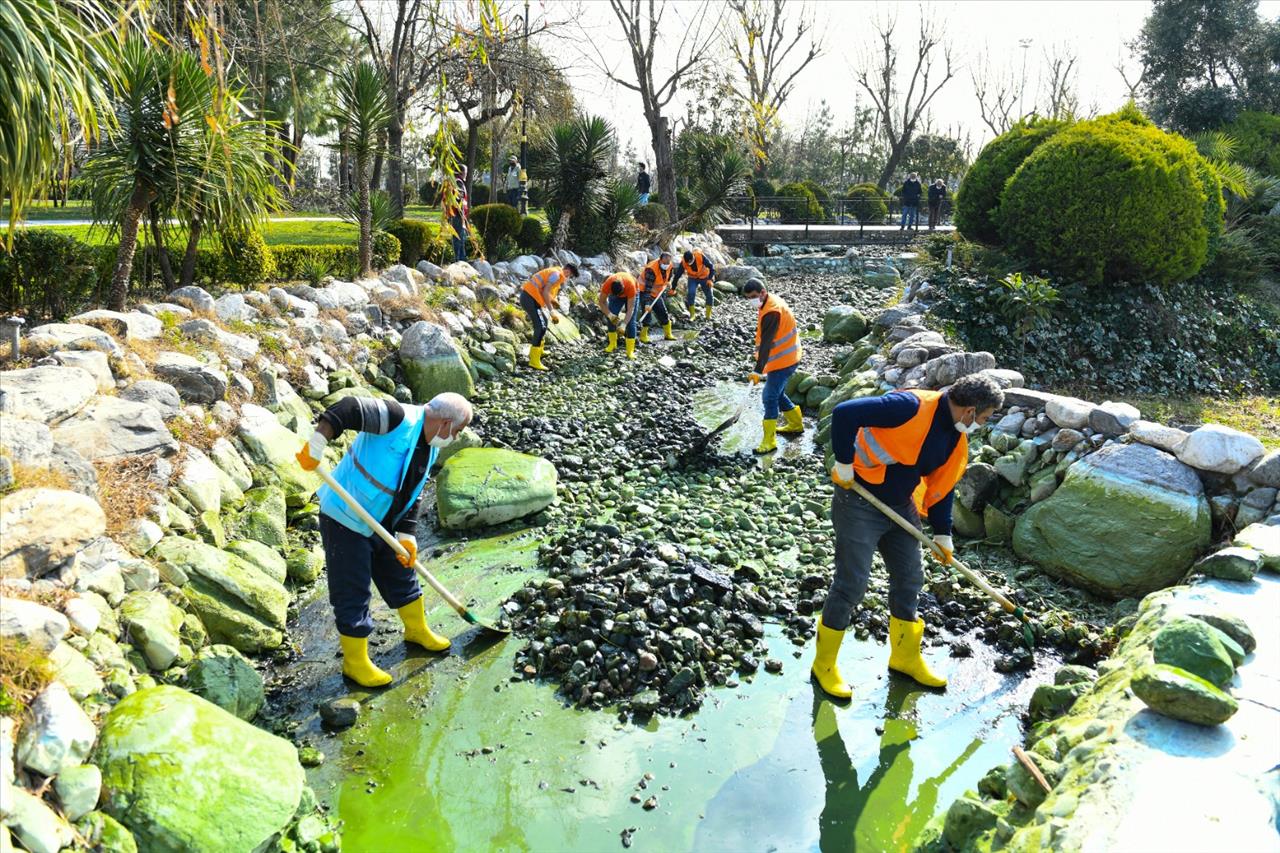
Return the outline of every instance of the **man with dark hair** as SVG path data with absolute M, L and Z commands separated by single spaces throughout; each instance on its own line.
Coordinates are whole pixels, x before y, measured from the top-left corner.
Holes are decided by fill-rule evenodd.
M 688 276 L 685 304 L 691 318 L 693 317 L 697 293 L 701 288 L 705 303 L 705 318 L 710 320 L 714 303 L 712 283 L 715 275 L 715 266 L 704 254 L 701 250 L 686 250 L 682 256 L 682 264 L 676 269 L 672 287 L 677 284 L 682 273 Z
M 900 191 L 902 207 L 902 212 L 900 224 L 900 230 L 904 230 L 909 227 L 913 229 L 918 228 L 918 210 L 922 193 L 921 183 L 916 173 L 912 172 L 907 177 Z
M 637 327 L 636 323 L 638 286 L 634 277 L 624 272 L 618 272 L 607 277 L 602 284 L 597 304 L 609 323 L 608 342 L 604 352 L 608 353 L 614 351 L 617 346 L 619 332 L 625 329 L 625 346 L 627 358 L 634 359 L 636 342 Z
M 762 442 L 753 452 L 761 456 L 776 451 L 776 434 L 802 434 L 804 429 L 801 408 L 788 398 L 785 392 L 787 382 L 797 369 L 802 354 L 795 317 L 786 302 L 780 296 L 768 292 L 762 280 L 751 278 L 743 287 L 742 295 L 757 307 L 756 358 L 750 380 L 753 385 L 763 380 L 765 384 L 762 395 L 764 409 Z M 784 426 L 779 430 L 777 420 L 780 414 L 784 417 Z
M 649 203 L 651 184 L 650 174 L 646 172 L 646 163 L 638 163 L 639 171 L 637 176 L 635 188 L 639 196 L 639 204 L 644 205 Z
M 560 316 L 553 311 L 559 291 L 564 284 L 578 277 L 579 271 L 575 264 L 568 263 L 560 268 L 549 267 L 536 273 L 523 284 L 519 298 L 520 307 L 525 311 L 534 330 L 529 356 L 529 366 L 536 370 L 546 370 L 542 363 L 543 343 L 550 323 L 560 323 Z
M 662 252 L 659 258 L 644 266 L 639 284 L 640 294 L 639 342 L 648 343 L 650 314 L 654 316 L 661 325 L 664 333 L 664 340 L 674 340 L 671 318 L 666 306 L 665 295 L 673 280 L 672 258 L 670 252 Z
M 890 648 L 889 667 L 928 687 L 945 687 L 947 681 L 931 672 L 921 655 L 924 624 L 916 615 L 918 595 L 924 580 L 919 546 L 916 540 L 849 487 L 854 481 L 919 528 L 921 515 L 926 513 L 934 536 L 936 557 L 947 564 L 952 558 L 951 517 L 954 487 L 964 472 L 968 458 L 968 435 L 977 430 L 1003 403 L 1003 393 L 994 380 L 982 374 L 970 374 L 942 392 L 913 389 L 847 401 L 834 407 L 831 424 L 831 446 L 836 462 L 831 473 L 835 487 L 832 506 L 832 523 L 835 535 L 835 577 L 817 624 L 818 638 L 812 674 L 824 691 L 833 697 L 847 699 L 853 693 L 838 671 L 836 657 L 853 612 L 865 594 L 874 552 L 880 551 L 889 574 Z

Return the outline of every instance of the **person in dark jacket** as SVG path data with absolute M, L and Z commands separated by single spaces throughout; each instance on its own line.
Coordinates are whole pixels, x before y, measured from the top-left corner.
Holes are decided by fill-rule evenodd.
M 904 230 L 908 227 L 918 228 L 918 210 L 923 189 L 917 174 L 912 171 L 908 176 L 900 191 L 902 202 L 902 212 L 900 224 L 900 230 Z
M 319 415 L 313 434 L 295 456 L 303 470 L 315 471 L 329 442 L 351 429 L 360 433 L 332 475 L 386 529 L 393 532 L 405 555 L 393 550 L 326 485 L 321 487 L 319 525 L 325 554 L 330 604 L 333 608 L 343 657 L 342 674 L 364 687 L 378 687 L 391 683 L 392 677 L 370 661 L 367 640 L 372 631 L 370 582 L 376 587 L 386 604 L 397 611 L 404 625 L 404 640 L 435 652 L 447 650 L 451 641 L 435 633 L 426 623 L 422 595 L 413 566 L 417 553 L 417 523 L 427 491 L 424 487 L 439 450 L 452 442 L 473 417 L 472 406 L 463 396 L 445 391 L 424 405 L 403 405 L 393 400 L 353 397 L 343 399 Z
M 947 194 L 946 185 L 942 178 L 938 178 L 928 188 L 928 203 L 929 209 L 928 228 L 932 232 L 940 222 L 941 216 L 941 206 Z
M 639 197 L 639 204 L 643 205 L 649 202 L 651 187 L 651 179 L 649 174 L 646 170 L 646 164 L 639 162 L 639 172 L 637 177 L 635 186 Z

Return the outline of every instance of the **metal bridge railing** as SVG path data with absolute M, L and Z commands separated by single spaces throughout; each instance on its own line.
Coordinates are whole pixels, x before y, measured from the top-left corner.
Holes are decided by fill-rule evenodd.
M 854 199 L 834 198 L 825 202 L 819 201 L 815 210 L 810 206 L 807 199 L 781 196 L 739 196 L 726 199 L 726 206 L 749 225 L 748 242 L 755 242 L 755 225 L 802 225 L 801 242 L 809 242 L 810 227 L 833 226 L 857 226 L 860 243 L 866 239 L 866 226 L 898 226 L 902 221 L 903 204 L 899 198 L 864 198 Z M 912 233 L 928 227 L 929 208 L 926 195 L 917 210 L 916 222 Z M 942 200 L 937 225 L 950 224 L 952 204 L 949 197 Z

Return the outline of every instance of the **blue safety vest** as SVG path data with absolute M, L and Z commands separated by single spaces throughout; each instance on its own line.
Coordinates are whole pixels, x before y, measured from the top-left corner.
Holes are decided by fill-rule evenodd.
M 360 432 L 333 473 L 335 479 L 373 518 L 381 521 L 390 510 L 396 494 L 408 473 L 413 454 L 420 437 L 425 412 L 422 406 L 404 405 L 404 420 L 395 430 L 382 435 Z M 373 530 L 360 519 L 334 491 L 323 484 L 319 491 L 321 512 L 352 530 L 365 536 L 373 536 Z M 412 496 L 399 516 L 391 520 L 392 527 L 414 508 L 430 473 L 415 486 Z M 438 450 L 432 446 L 429 451 L 427 471 L 434 465 Z

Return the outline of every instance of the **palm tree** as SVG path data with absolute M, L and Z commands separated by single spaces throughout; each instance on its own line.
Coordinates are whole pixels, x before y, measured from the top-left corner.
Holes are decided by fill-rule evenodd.
M 119 230 L 120 241 L 109 297 L 109 308 L 123 311 L 137 243 L 139 221 L 155 202 L 158 208 L 171 208 L 179 198 L 199 196 L 205 189 L 205 128 L 213 108 L 214 80 L 191 54 L 156 48 L 140 37 L 131 37 L 121 47 L 118 85 L 113 104 L 116 126 L 88 159 L 83 172 L 91 187 L 92 215 L 96 223 L 108 223 Z
M 77 117 L 86 141 L 98 137 L 101 118 L 109 118 L 108 92 L 113 78 L 113 43 L 108 34 L 112 21 L 95 0 L 6 0 L 0 4 L 0 114 L 0 197 L 10 197 L 9 244 L 25 205 L 47 181 L 57 155 L 57 141 L 69 137 L 72 116 Z
M 392 111 L 388 96 L 386 79 L 374 64 L 366 60 L 349 67 L 339 74 L 335 81 L 335 103 L 331 116 L 346 130 L 345 143 L 348 150 L 355 158 L 360 233 L 359 242 L 359 259 L 360 275 L 366 277 L 372 275 L 372 235 L 370 201 L 369 172 L 370 161 L 378 145 L 378 138 L 385 130 L 392 117 Z
M 545 181 L 548 219 L 555 222 L 552 244 L 555 249 L 563 248 L 569 236 L 571 223 L 575 217 L 599 212 L 604 204 L 607 188 L 607 168 L 614 144 L 614 130 L 605 119 L 595 116 L 580 116 L 571 121 L 554 126 L 546 142 L 546 151 L 535 159 L 534 177 Z
M 695 142 L 688 190 L 691 206 L 684 216 L 662 229 L 659 241 L 665 243 L 671 237 L 692 226 L 701 229 L 711 228 L 725 220 L 730 213 L 725 203 L 728 198 L 746 193 L 751 167 L 743 153 L 731 145 L 716 141 L 698 138 Z

